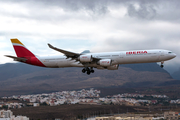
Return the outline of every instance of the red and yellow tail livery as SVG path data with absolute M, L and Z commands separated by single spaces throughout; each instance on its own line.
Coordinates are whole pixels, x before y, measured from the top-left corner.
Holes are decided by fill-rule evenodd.
M 22 44 L 18 39 L 14 38 L 15 39 L 11 39 L 12 44 L 16 53 L 17 57 L 8 55 L 5 56 L 8 57 L 12 58 L 16 61 L 23 62 L 29 64 L 35 65 L 38 66 L 45 67 L 45 66 L 37 57 Z
M 30 51 L 17 39 L 11 39 L 11 41 L 12 43 L 17 56 L 18 57 L 35 57 L 35 55 Z

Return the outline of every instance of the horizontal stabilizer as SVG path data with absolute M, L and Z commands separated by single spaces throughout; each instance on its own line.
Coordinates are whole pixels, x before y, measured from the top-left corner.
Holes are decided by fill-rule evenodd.
M 4 56 L 12 58 L 16 61 L 22 62 L 26 62 L 28 60 L 26 58 L 16 57 L 14 56 L 6 55 Z

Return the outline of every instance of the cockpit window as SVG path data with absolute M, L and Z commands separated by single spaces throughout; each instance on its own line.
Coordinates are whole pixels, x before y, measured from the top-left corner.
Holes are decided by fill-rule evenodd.
M 170 54 L 173 52 L 168 52 Z

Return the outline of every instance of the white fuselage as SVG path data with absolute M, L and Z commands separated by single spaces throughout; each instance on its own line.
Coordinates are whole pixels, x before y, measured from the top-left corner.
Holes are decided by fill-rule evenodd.
M 157 49 L 153 50 L 140 50 L 126 51 L 112 52 L 94 53 L 88 53 L 84 55 L 92 55 L 92 57 L 100 59 L 111 59 L 112 61 L 112 65 L 125 64 L 142 63 L 160 62 L 166 61 L 176 57 L 176 54 L 168 50 Z M 50 57 L 36 57 L 47 67 L 53 68 L 70 67 L 85 67 L 86 65 L 89 67 L 94 67 L 96 68 L 101 67 L 101 66 L 95 63 L 89 63 L 83 64 L 78 61 L 74 60 L 70 58 L 66 59 L 68 58 L 65 56 L 52 56 Z

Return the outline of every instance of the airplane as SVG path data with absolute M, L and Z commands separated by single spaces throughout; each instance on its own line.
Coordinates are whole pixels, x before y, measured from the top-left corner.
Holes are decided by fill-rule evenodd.
M 176 57 L 176 54 L 171 51 L 167 50 L 160 49 L 144 50 L 131 50 L 127 51 L 111 52 L 91 53 L 90 52 L 90 51 L 85 50 L 85 51 L 81 53 L 77 53 L 68 51 L 61 49 L 55 47 L 50 44 L 48 44 L 49 48 L 55 50 L 64 54 L 63 56 L 56 56 L 40 57 L 35 55 L 25 47 L 25 45 L 20 42 L 17 38 L 13 38 L 15 39 L 11 39 L 11 41 L 17 56 L 6 55 L 4 56 L 12 58 L 16 61 L 22 62 L 28 64 L 43 67 L 54 68 L 75 67 L 83 67 L 82 71 L 83 73 L 87 73 L 89 76 L 91 73 L 95 73 L 93 68 L 102 69 L 113 70 L 117 70 L 120 64 L 144 63 L 161 62 L 161 63 L 160 67 L 164 68 L 163 62 L 172 59 Z

